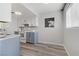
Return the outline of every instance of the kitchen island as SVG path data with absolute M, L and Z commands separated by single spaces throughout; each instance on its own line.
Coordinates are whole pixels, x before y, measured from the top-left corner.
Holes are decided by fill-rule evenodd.
M 0 39 L 0 56 L 19 56 L 20 54 L 20 36 L 18 35 L 6 35 L 5 37 L 1 38 Z

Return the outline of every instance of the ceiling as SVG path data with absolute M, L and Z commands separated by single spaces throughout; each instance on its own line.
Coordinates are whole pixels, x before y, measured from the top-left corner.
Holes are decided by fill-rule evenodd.
M 21 12 L 23 14 L 19 16 L 18 15 L 12 14 L 13 15 L 17 16 L 21 18 L 26 17 L 30 17 L 35 15 L 29 10 L 22 5 L 23 4 L 17 3 L 12 3 L 12 12 Z
M 50 12 L 58 11 L 61 10 L 64 5 L 64 3 L 47 3 L 49 4 L 45 3 L 23 3 L 23 5 L 27 8 L 28 8 L 33 12 L 39 14 Z

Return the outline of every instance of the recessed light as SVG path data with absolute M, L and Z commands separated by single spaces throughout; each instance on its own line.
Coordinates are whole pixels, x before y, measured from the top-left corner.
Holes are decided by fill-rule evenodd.
M 22 15 L 22 13 L 18 11 L 14 12 L 16 15 Z

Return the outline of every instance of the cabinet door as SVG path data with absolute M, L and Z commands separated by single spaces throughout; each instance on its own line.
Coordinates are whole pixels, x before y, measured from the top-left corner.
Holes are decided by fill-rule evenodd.
M 26 32 L 26 42 L 30 42 L 30 32 Z
M 27 32 L 26 35 L 26 42 L 33 43 L 34 43 L 35 37 L 35 36 L 34 32 Z
M 34 32 L 30 32 L 30 43 L 34 43 L 35 37 L 35 36 Z

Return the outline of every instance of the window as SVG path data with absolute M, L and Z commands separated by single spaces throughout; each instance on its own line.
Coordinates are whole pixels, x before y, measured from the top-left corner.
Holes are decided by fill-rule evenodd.
M 75 27 L 79 27 L 79 4 L 78 3 L 76 4 L 74 3 L 68 10 L 66 14 L 66 27 L 69 28 Z
M 3 21 L 0 21 L 0 29 L 5 29 L 7 27 L 8 23 Z

